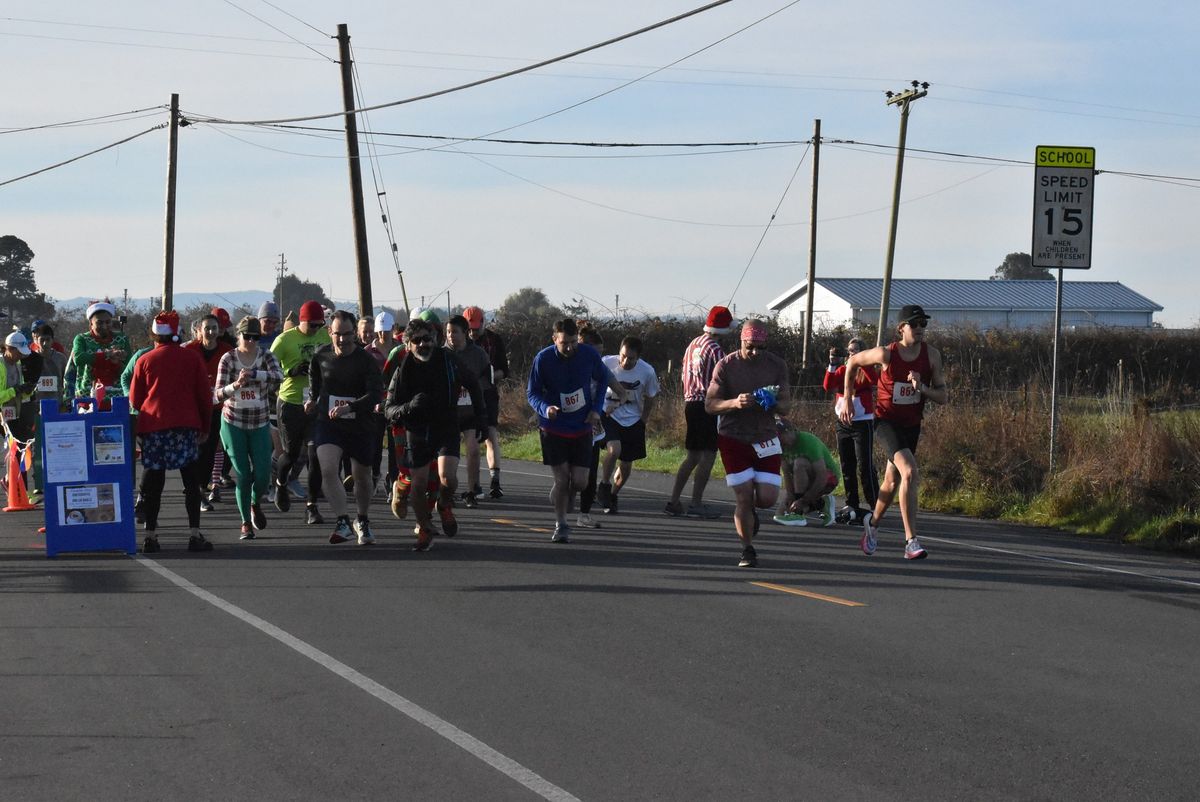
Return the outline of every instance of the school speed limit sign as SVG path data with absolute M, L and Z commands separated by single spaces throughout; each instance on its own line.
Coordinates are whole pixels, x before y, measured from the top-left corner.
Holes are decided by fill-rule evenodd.
M 1035 160 L 1035 188 L 1033 216 L 1032 266 L 1044 268 L 1090 269 L 1092 242 L 1093 192 L 1095 172 L 1095 149 L 1090 147 L 1037 146 Z

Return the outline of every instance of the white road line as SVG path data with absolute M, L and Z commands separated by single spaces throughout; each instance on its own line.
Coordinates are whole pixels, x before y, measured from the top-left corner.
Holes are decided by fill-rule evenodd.
M 318 649 L 270 623 L 199 587 L 150 559 L 138 556 L 137 561 L 177 586 L 255 628 L 306 657 L 458 746 L 470 754 L 526 787 L 544 799 L 556 802 L 579 802 L 578 798 L 474 737 Z

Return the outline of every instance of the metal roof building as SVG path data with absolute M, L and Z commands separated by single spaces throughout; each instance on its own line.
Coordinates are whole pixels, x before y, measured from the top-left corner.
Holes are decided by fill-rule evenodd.
M 934 320 L 934 324 L 972 323 L 982 328 L 1024 328 L 1053 326 L 1056 289 L 1056 281 L 1039 280 L 892 279 L 888 320 L 893 321 L 902 305 L 919 303 Z M 1164 308 L 1118 282 L 1063 281 L 1063 327 L 1104 327 L 1151 328 L 1154 314 Z M 852 278 L 816 279 L 813 297 L 813 320 L 815 329 L 878 323 L 882 279 Z M 769 302 L 769 308 L 777 314 L 781 325 L 803 326 L 806 303 L 807 282 L 800 282 Z

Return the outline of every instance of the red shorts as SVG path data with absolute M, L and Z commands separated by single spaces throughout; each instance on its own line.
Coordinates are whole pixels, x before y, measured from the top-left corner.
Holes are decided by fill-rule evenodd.
M 778 487 L 782 484 L 780 474 L 782 459 L 781 453 L 760 457 L 752 444 L 740 441 L 720 434 L 718 438 L 718 448 L 725 471 L 727 484 L 732 487 L 752 481 L 761 484 L 770 484 Z

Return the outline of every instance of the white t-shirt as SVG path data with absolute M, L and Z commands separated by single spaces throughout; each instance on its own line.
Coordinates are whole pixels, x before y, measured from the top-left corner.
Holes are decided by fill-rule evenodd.
M 645 398 L 656 397 L 659 392 L 659 383 L 655 370 L 645 361 L 640 359 L 631 371 L 621 368 L 618 355 L 603 356 L 604 363 L 626 390 L 626 402 L 613 408 L 609 416 L 622 426 L 633 426 L 641 417 Z M 610 387 L 606 393 L 606 410 L 617 402 Z

